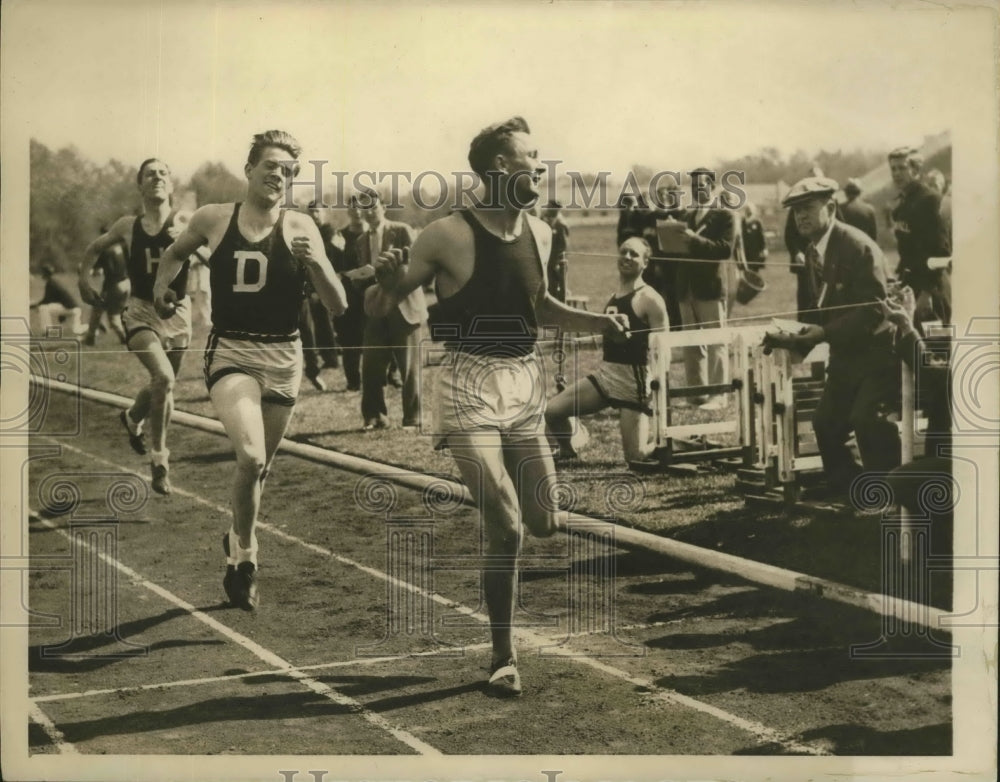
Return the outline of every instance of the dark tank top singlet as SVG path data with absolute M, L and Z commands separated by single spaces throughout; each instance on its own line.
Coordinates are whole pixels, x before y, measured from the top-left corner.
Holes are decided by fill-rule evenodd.
M 173 227 L 176 211 L 172 211 L 159 232 L 152 236 L 146 233 L 141 224 L 141 217 L 136 217 L 133 224 L 127 267 L 131 288 L 131 295 L 149 302 L 153 302 L 153 287 L 156 277 L 159 260 L 164 252 L 174 241 L 167 230 Z M 188 275 L 190 264 L 189 260 L 185 259 L 181 270 L 168 287 L 177 294 L 178 301 L 187 295 Z
M 627 315 L 629 324 L 628 329 L 631 335 L 605 333 L 603 341 L 603 360 L 610 363 L 645 366 L 647 362 L 648 348 L 649 322 L 639 317 L 632 306 L 634 298 L 639 288 L 622 297 L 612 297 L 604 309 L 605 314 L 619 313 Z
M 522 229 L 517 239 L 505 241 L 485 229 L 468 209 L 459 212 L 469 225 L 474 235 L 474 265 L 471 277 L 458 292 L 438 302 L 431 310 L 430 325 L 432 338 L 455 350 L 484 356 L 526 356 L 534 351 L 538 325 L 534 307 L 545 283 L 538 248 L 526 217 L 522 217 Z
M 263 341 L 295 339 L 298 334 L 299 313 L 306 280 L 306 271 L 287 246 L 283 233 L 284 210 L 268 235 L 256 242 L 248 241 L 239 230 L 238 219 L 241 204 L 237 203 L 222 240 L 209 259 L 213 330 L 222 337 Z

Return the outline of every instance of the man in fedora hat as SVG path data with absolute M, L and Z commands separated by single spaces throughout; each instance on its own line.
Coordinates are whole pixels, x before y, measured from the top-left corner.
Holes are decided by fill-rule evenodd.
M 826 490 L 836 497 L 843 497 L 860 470 L 847 445 L 850 432 L 854 431 L 865 470 L 888 471 L 900 464 L 900 437 L 891 415 L 897 409 L 900 373 L 898 360 L 894 355 L 890 330 L 879 330 L 882 319 L 880 302 L 887 297 L 884 261 L 880 248 L 864 232 L 835 219 L 837 182 L 823 177 L 810 177 L 795 183 L 781 203 L 790 209 L 799 234 L 807 240 L 806 262 L 800 276 L 809 296 L 810 308 L 817 310 L 818 319 L 797 334 L 769 334 L 764 344 L 805 354 L 821 341 L 829 343 L 829 361 L 824 392 L 814 415 L 813 424 L 828 484 Z

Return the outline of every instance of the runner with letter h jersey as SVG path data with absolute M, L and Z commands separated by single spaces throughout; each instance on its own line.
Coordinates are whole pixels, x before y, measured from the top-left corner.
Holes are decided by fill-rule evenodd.
M 156 305 L 163 315 L 171 313 L 169 286 L 182 267 L 182 259 L 200 247 L 208 245 L 212 304 L 212 327 L 205 355 L 205 378 L 216 413 L 234 447 L 237 462 L 232 491 L 233 523 L 222 539 L 227 561 L 223 586 L 231 604 L 250 611 L 258 606 L 256 521 L 264 481 L 289 421 L 299 389 L 303 364 L 297 324 L 307 278 L 333 315 L 346 311 L 346 294 L 325 253 L 322 239 L 312 217 L 293 210 L 282 210 L 287 190 L 298 170 L 299 144 L 290 134 L 273 129 L 254 136 L 244 171 L 249 183 L 246 202 L 206 205 L 194 213 L 188 228 L 164 254 L 154 288 Z
M 143 204 L 142 216 L 123 216 L 85 249 L 80 265 L 79 287 L 83 300 L 100 307 L 102 300 L 91 284 L 91 275 L 98 257 L 121 241 L 125 246 L 130 295 L 122 315 L 128 349 L 136 355 L 149 373 L 150 381 L 139 393 L 128 410 L 121 412 L 120 417 L 132 448 L 139 454 L 147 454 L 144 426 L 147 422 L 152 441 L 149 450 L 153 490 L 164 495 L 171 493 L 166 432 L 173 406 L 172 389 L 191 336 L 191 320 L 186 291 L 186 282 L 189 260 L 186 255 L 181 259 L 175 281 L 171 287 L 172 311 L 169 317 L 161 319 L 153 304 L 153 285 L 161 257 L 186 224 L 190 214 L 172 209 L 170 201 L 173 188 L 169 167 L 157 158 L 149 158 L 140 165 L 137 182 Z

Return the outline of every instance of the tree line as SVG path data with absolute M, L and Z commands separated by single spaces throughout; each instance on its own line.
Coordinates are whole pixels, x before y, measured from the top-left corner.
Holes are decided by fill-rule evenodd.
M 71 271 L 76 268 L 84 248 L 99 235 L 101 229 L 123 215 L 141 213 L 141 203 L 136 184 L 138 166 L 113 159 L 102 165 L 86 159 L 74 145 L 54 151 L 36 139 L 30 142 L 29 250 L 30 268 L 35 272 L 44 264 L 50 264 L 58 271 Z M 222 162 L 204 162 L 186 182 L 175 179 L 174 204 L 192 210 L 202 205 L 242 200 L 247 192 L 245 178 L 234 175 Z M 415 205 L 409 193 L 400 196 L 400 208 L 388 209 L 387 216 L 420 227 L 448 212 L 447 205 L 437 210 L 427 210 Z M 338 226 L 346 224 L 346 213 L 339 209 L 330 219 Z M 301 193 L 295 193 L 298 206 L 305 206 L 308 201 Z
M 141 213 L 141 203 L 136 184 L 138 166 L 113 159 L 100 166 L 82 156 L 73 145 L 56 151 L 33 139 L 30 144 L 29 251 L 30 268 L 35 272 L 42 264 L 51 264 L 58 272 L 75 269 L 83 250 L 99 233 L 101 229 L 123 215 Z M 175 181 L 174 202 L 192 208 L 203 204 L 239 200 L 245 196 L 245 182 L 234 175 L 222 163 L 206 162 L 185 182 Z
M 137 166 L 112 159 L 101 166 L 87 159 L 73 146 L 53 151 L 42 143 L 32 139 L 30 149 L 30 264 L 33 271 L 47 262 L 62 271 L 74 269 L 84 247 L 97 236 L 101 228 L 123 214 L 139 214 L 140 204 L 136 183 Z M 745 171 L 747 183 L 793 183 L 809 173 L 810 167 L 818 165 L 826 175 L 842 182 L 848 178 L 862 176 L 885 161 L 886 150 L 821 151 L 811 156 L 800 149 L 787 158 L 775 147 L 765 147 L 753 154 L 718 160 L 715 169 Z M 192 209 L 205 204 L 241 200 L 245 195 L 245 181 L 219 162 L 204 162 L 187 182 L 175 181 L 175 203 Z M 415 204 L 409 192 L 400 195 L 400 208 L 388 210 L 387 216 L 420 227 L 448 212 L 451 198 L 437 210 L 428 210 Z M 632 172 L 640 180 L 655 169 L 636 163 Z M 331 217 L 335 224 L 342 225 L 347 219 L 341 210 Z

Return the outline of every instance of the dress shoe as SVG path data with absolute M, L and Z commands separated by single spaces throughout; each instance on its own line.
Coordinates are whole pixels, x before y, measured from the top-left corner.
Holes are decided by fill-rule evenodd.
M 307 378 L 318 391 L 323 392 L 327 391 L 327 386 L 320 376 L 318 371 L 306 373 Z
M 389 422 L 386 416 L 380 416 L 372 418 L 366 419 L 363 427 L 363 431 L 372 431 L 378 429 L 385 429 L 389 427 Z

